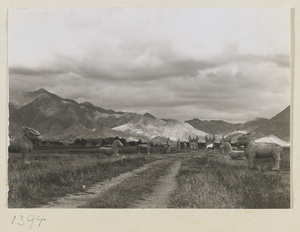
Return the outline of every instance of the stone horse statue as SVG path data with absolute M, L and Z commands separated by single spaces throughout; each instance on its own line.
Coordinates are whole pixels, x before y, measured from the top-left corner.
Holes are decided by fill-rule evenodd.
M 244 155 L 244 151 L 235 151 L 233 150 L 231 145 L 228 141 L 224 140 L 222 144 L 220 146 L 220 152 L 221 154 L 225 154 L 225 156 L 230 155 L 228 156 L 232 159 L 243 159 Z
M 41 139 L 41 136 L 39 132 L 34 129 L 27 127 L 23 127 L 24 136 L 21 138 L 11 138 L 10 140 L 10 144 L 8 150 L 11 151 L 20 152 L 22 155 L 24 165 L 25 164 L 30 164 L 29 158 L 29 154 L 33 149 L 33 144 Z
M 115 139 L 117 140 L 113 140 L 115 141 L 113 142 L 111 147 L 100 147 L 99 150 L 100 154 L 98 155 L 102 154 L 110 156 L 113 155 L 119 156 L 118 151 L 118 147 L 122 147 L 124 146 L 122 142 L 118 139 Z
M 253 134 L 251 133 L 247 133 L 247 134 L 240 136 L 237 140 L 237 145 L 244 145 L 244 149 L 245 155 L 248 159 L 248 168 L 252 170 L 254 166 L 254 162 L 256 158 L 271 158 L 274 160 L 274 164 L 272 168 L 272 170 L 279 170 L 280 168 L 280 161 L 282 157 L 283 153 L 283 150 L 281 146 L 277 144 L 273 143 L 267 144 L 269 143 L 255 143 L 253 140 Z
M 140 150 L 142 148 L 146 148 L 147 150 L 147 154 L 150 155 L 150 150 L 151 146 L 155 145 L 154 144 L 153 141 L 148 141 L 146 144 L 140 143 L 137 145 L 138 155 L 141 155 Z

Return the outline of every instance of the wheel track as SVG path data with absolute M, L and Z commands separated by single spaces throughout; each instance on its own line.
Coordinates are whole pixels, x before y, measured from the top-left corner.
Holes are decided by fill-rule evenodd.
M 132 208 L 167 208 L 169 203 L 169 197 L 170 195 L 176 187 L 176 176 L 178 173 L 181 165 L 181 161 L 177 160 L 172 163 L 168 172 L 169 173 L 165 175 L 160 177 L 158 185 L 156 187 L 151 195 L 147 197 L 146 198 L 145 200 L 141 200 L 134 204 Z
M 81 207 L 88 203 L 90 201 L 98 197 L 109 189 L 121 183 L 125 180 L 134 176 L 135 175 L 163 162 L 165 161 L 163 160 L 158 160 L 151 163 L 146 164 L 143 166 L 139 168 L 133 170 L 129 172 L 123 173 L 116 177 L 107 179 L 102 182 L 97 183 L 87 190 L 87 191 L 76 194 L 69 194 L 63 197 L 59 198 L 54 201 L 51 202 L 46 205 L 39 207 L 42 208 L 76 208 Z

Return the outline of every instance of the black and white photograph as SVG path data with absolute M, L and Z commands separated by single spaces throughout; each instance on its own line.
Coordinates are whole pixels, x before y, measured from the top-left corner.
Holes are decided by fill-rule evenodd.
M 291 209 L 292 202 L 291 179 L 292 156 L 291 141 L 291 52 L 290 9 L 286 8 L 98 8 L 94 9 L 10 9 L 8 13 L 8 119 L 7 200 L 8 208 L 79 209 Z

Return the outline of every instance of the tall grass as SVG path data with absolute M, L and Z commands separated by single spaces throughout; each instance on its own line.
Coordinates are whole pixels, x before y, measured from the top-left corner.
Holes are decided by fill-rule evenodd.
M 131 158 L 127 156 L 125 159 L 121 158 L 111 158 L 104 160 L 100 160 L 96 155 L 78 154 L 62 154 L 57 154 L 45 155 L 42 154 L 31 157 L 32 163 L 27 166 L 23 164 L 17 155 L 11 155 L 9 159 L 8 172 L 8 182 L 9 186 L 8 201 L 8 206 L 12 208 L 19 208 L 36 207 L 39 205 L 45 204 L 56 197 L 62 196 L 68 193 L 80 192 L 84 184 L 87 188 L 94 183 L 102 180 L 136 168 L 146 163 L 151 161 L 151 157 L 140 157 L 134 156 Z
M 205 155 L 201 157 L 194 157 L 183 162 L 177 178 L 178 187 L 171 196 L 170 201 L 171 207 L 178 208 L 290 208 L 290 190 L 289 174 L 280 172 L 247 170 L 246 162 L 239 162 L 231 160 L 229 161 L 224 161 L 224 157 L 219 155 L 214 154 L 209 156 Z M 289 163 L 285 162 L 282 166 L 285 170 L 289 170 Z M 268 160 L 263 162 L 268 162 Z

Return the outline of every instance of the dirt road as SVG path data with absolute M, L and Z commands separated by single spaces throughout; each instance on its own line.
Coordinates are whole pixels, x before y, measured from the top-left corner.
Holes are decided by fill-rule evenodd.
M 137 199 L 137 200 L 130 208 L 168 208 L 168 198 L 174 189 L 176 185 L 175 178 L 179 170 L 181 163 L 182 156 L 176 155 L 170 158 L 170 155 L 162 159 L 146 164 L 142 167 L 136 169 L 129 172 L 123 173 L 116 177 L 107 179 L 102 182 L 96 184 L 91 187 L 87 190 L 76 194 L 71 194 L 61 198 L 57 199 L 41 208 L 78 208 L 85 207 L 90 202 L 98 198 L 98 199 L 110 189 L 119 185 L 128 179 L 133 178 L 139 174 L 162 164 L 167 165 L 166 172 L 159 177 L 155 186 L 151 194 L 143 196 L 141 200 Z
M 171 164 L 170 169 L 167 175 L 163 176 L 159 179 L 159 182 L 155 189 L 151 195 L 146 197 L 146 199 L 141 201 L 137 204 L 134 205 L 133 208 L 168 208 L 168 200 L 171 193 L 172 193 L 176 186 L 176 182 L 175 178 L 180 168 L 181 163 L 182 162 L 178 160 Z

